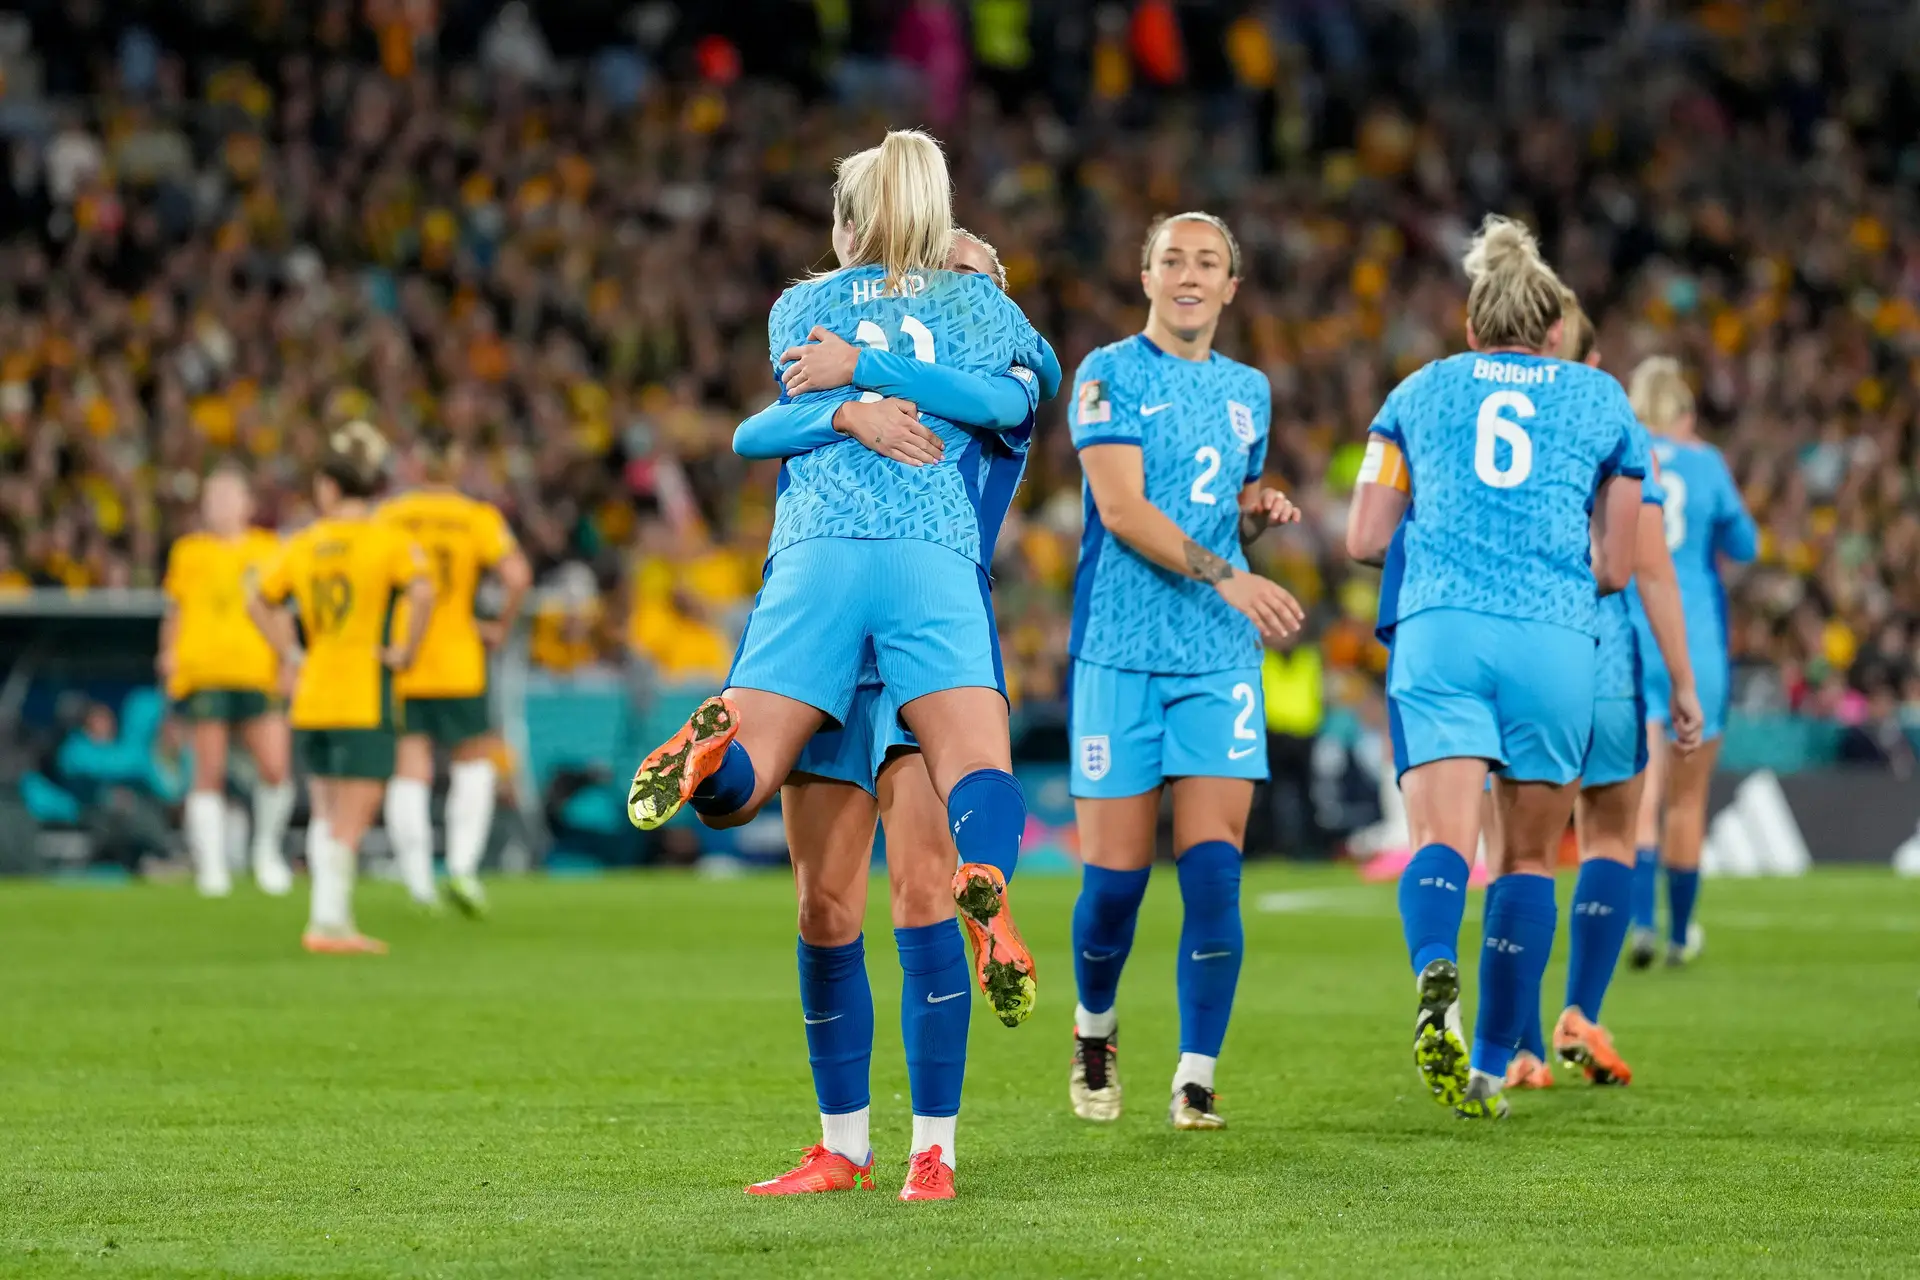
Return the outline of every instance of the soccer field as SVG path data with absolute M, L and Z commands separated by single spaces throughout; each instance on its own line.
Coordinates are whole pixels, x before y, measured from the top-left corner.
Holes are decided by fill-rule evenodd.
M 1920 1266 L 1920 886 L 1877 872 L 1707 886 L 1708 954 L 1692 971 L 1620 974 L 1606 1012 L 1637 1079 L 1623 1092 L 1574 1085 L 1517 1097 L 1508 1123 L 1463 1124 L 1420 1094 L 1408 1055 L 1413 999 L 1389 886 L 1362 886 L 1348 871 L 1261 867 L 1247 876 L 1248 960 L 1219 1078 L 1226 1132 L 1175 1134 L 1164 1119 L 1176 1043 L 1172 971 L 1179 901 L 1169 868 L 1157 871 L 1120 1001 L 1129 1114 L 1108 1130 L 1075 1121 L 1065 1103 L 1072 983 L 1065 938 L 1074 882 L 1030 877 L 1016 884 L 1022 924 L 1041 962 L 1041 1006 L 1025 1028 L 1004 1030 L 976 999 L 955 1203 L 898 1204 L 909 1130 L 894 961 L 879 883 L 868 938 L 879 1025 L 874 1084 L 877 1191 L 749 1201 L 741 1185 L 783 1170 L 818 1133 L 795 994 L 791 889 L 783 875 L 721 882 L 667 874 L 497 884 L 495 919 L 482 925 L 409 916 L 395 887 L 368 886 L 362 920 L 395 946 L 388 959 L 310 958 L 296 947 L 303 905 L 251 895 L 204 903 L 183 889 L 0 885 L 0 929 L 8 955 L 0 1012 L 0 1276 L 1079 1276 L 1400 1275 L 1438 1276 L 1913 1275 Z

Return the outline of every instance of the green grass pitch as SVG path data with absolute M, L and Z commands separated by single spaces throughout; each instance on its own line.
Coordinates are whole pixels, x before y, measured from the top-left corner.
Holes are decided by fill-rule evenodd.
M 1794 882 L 1709 883 L 1702 897 L 1709 952 L 1694 970 L 1619 975 L 1606 1014 L 1638 1078 L 1623 1092 L 1572 1084 L 1518 1097 L 1504 1125 L 1459 1123 L 1419 1093 L 1408 1058 L 1412 992 L 1389 887 L 1361 886 L 1348 871 L 1257 867 L 1247 877 L 1248 961 L 1219 1079 L 1228 1131 L 1176 1135 L 1163 1110 L 1176 1048 L 1172 969 L 1179 903 L 1171 874 L 1157 873 L 1121 998 L 1128 1114 L 1098 1131 L 1066 1111 L 1072 881 L 1031 877 L 1015 884 L 1021 923 L 1040 961 L 1040 1008 L 1025 1028 L 1002 1029 L 976 999 L 955 1203 L 900 1205 L 909 1116 L 897 1020 L 897 976 L 879 883 L 868 938 L 879 1025 L 874 1086 L 876 1192 L 750 1202 L 741 1185 L 784 1169 L 817 1131 L 794 990 L 791 888 L 783 875 L 716 882 L 674 875 L 499 883 L 491 923 L 409 916 L 391 885 L 363 888 L 362 922 L 395 945 L 388 959 L 306 957 L 295 946 L 304 906 L 252 895 L 201 903 L 183 889 L 0 885 L 0 1276 L 1089 1276 L 1666 1276 L 1901 1275 L 1920 1273 L 1920 887 L 1879 872 L 1828 872 Z

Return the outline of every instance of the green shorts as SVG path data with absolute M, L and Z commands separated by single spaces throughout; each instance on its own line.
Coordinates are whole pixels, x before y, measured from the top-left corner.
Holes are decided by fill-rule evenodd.
M 174 701 L 173 710 L 176 715 L 191 722 L 223 722 L 230 725 L 242 724 L 266 715 L 285 711 L 284 700 L 278 696 L 254 689 L 202 689 Z
M 310 729 L 294 731 L 294 744 L 299 759 L 309 774 L 324 778 L 387 780 L 394 773 L 396 754 L 396 736 L 391 728 Z
M 424 734 L 438 746 L 453 747 L 472 740 L 488 736 L 492 729 L 488 697 L 483 694 L 469 697 L 407 698 L 402 707 L 405 734 Z

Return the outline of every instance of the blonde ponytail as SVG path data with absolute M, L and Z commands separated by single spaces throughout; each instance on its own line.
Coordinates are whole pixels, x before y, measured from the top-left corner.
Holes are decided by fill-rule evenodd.
M 1695 412 L 1695 398 L 1678 361 L 1670 356 L 1653 356 L 1642 361 L 1631 374 L 1628 385 L 1629 400 L 1636 416 L 1651 432 L 1663 435 L 1670 433 L 1679 421 Z
M 945 159 L 937 140 L 918 130 L 889 131 L 879 146 L 846 157 L 837 165 L 834 201 L 836 221 L 853 224 L 855 241 L 847 266 L 884 265 L 889 287 L 910 271 L 942 270 L 949 256 L 953 234 L 950 181 Z
M 1481 348 L 1516 347 L 1537 351 L 1545 348 L 1552 325 L 1562 317 L 1564 286 L 1541 256 L 1534 236 L 1521 222 L 1497 215 L 1488 215 L 1469 245 L 1462 263 L 1470 282 L 1466 317 Z

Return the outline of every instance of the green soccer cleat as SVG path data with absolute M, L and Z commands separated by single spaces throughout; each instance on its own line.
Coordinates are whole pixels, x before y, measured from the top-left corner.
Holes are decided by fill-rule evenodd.
M 1484 1073 L 1477 1072 L 1472 1074 L 1462 1099 L 1455 1107 L 1456 1114 L 1460 1119 L 1483 1120 L 1498 1120 L 1508 1116 L 1509 1107 L 1503 1093 L 1501 1080 Z
M 1419 1007 L 1416 1018 L 1413 1055 L 1416 1068 L 1438 1105 L 1457 1108 L 1466 1098 L 1469 1072 L 1469 1055 L 1462 1033 L 1458 1002 L 1460 985 L 1457 964 L 1443 959 L 1431 962 L 1418 977 Z
M 470 919 L 483 919 L 489 914 L 489 906 L 484 888 L 477 876 L 451 876 L 447 883 L 448 897 L 459 911 Z

